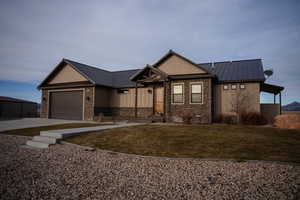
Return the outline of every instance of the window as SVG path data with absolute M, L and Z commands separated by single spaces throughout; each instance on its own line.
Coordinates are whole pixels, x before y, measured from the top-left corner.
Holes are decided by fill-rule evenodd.
M 236 90 L 237 89 L 237 85 L 235 84 L 231 84 L 231 88 L 232 90 Z
M 240 84 L 240 89 L 245 89 L 245 84 Z
M 180 103 L 180 104 L 184 102 L 183 91 L 183 84 L 174 84 L 172 89 L 173 97 L 172 101 L 174 104 L 179 103 Z
M 223 88 L 224 90 L 228 90 L 229 89 L 228 85 L 224 85 Z
M 128 94 L 129 92 L 129 90 L 127 89 L 118 89 L 118 93 L 121 94 Z
M 191 103 L 202 103 L 202 83 L 191 83 Z

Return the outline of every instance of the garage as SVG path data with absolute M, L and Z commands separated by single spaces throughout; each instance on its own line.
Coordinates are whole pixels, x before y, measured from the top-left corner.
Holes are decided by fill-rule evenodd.
M 60 119 L 78 120 L 82 120 L 83 110 L 83 91 L 79 90 L 81 91 L 66 91 L 52 92 L 50 93 L 49 118 Z

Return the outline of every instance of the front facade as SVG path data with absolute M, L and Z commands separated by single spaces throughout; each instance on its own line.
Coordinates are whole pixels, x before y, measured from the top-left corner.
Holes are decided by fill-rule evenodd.
M 42 91 L 42 100 L 41 117 L 78 120 L 94 120 L 98 115 L 111 116 L 124 119 L 160 119 L 164 121 L 181 122 L 187 116 L 191 117 L 192 121 L 196 123 L 210 123 L 221 114 L 235 114 L 246 102 L 248 111 L 260 113 L 260 93 L 265 80 L 263 72 L 262 64 L 260 59 L 239 61 L 197 64 L 182 56 L 170 50 L 167 54 L 160 59 L 153 65 L 148 65 L 142 69 L 111 72 L 72 61 L 64 59 L 58 65 L 46 78 L 39 87 Z

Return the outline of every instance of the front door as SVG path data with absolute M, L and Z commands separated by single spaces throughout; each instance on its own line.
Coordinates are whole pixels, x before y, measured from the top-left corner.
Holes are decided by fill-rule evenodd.
M 157 87 L 155 87 L 154 90 L 154 113 L 156 114 L 160 114 L 164 113 L 164 88 L 161 86 Z

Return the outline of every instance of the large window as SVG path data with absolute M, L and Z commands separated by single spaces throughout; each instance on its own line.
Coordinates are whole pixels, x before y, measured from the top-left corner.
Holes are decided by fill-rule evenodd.
M 191 103 L 196 103 L 194 104 L 199 103 L 199 104 L 203 103 L 202 94 L 202 83 L 191 83 Z
M 177 104 L 175 103 L 182 104 L 184 101 L 183 88 L 183 84 L 174 84 L 172 88 L 172 95 L 173 93 L 172 103 Z

